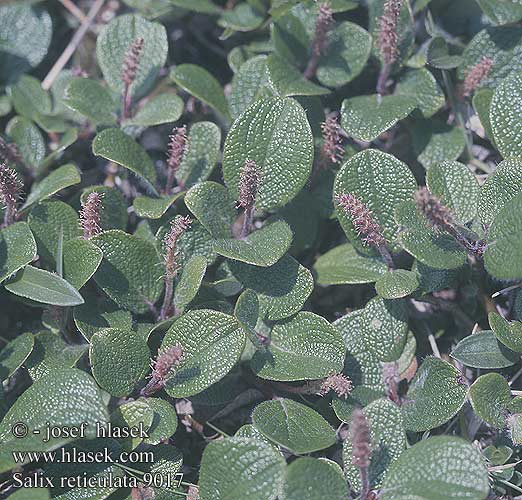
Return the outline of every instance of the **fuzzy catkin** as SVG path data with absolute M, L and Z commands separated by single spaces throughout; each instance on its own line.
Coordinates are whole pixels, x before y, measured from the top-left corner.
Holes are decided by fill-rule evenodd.
M 80 224 L 83 230 L 83 237 L 86 239 L 90 238 L 102 232 L 101 225 L 102 194 L 95 192 L 90 192 L 80 211 Z
M 136 78 L 140 60 L 144 45 L 144 39 L 138 36 L 133 42 L 126 53 L 123 61 L 122 68 L 122 79 L 125 85 L 129 86 L 133 83 Z
M 372 246 L 379 247 L 386 245 L 386 241 L 382 233 L 382 229 L 367 206 L 354 195 L 350 193 L 344 193 L 335 197 L 338 204 L 350 218 L 355 229 L 365 243 Z
M 485 56 L 467 72 L 465 78 L 463 85 L 463 95 L 467 97 L 471 95 L 475 91 L 479 85 L 489 74 L 493 66 L 493 60 L 490 58 Z
M 397 60 L 398 56 L 398 22 L 402 5 L 402 0 L 386 0 L 384 7 L 383 14 L 380 19 L 379 26 L 379 36 L 377 44 L 383 60 L 385 64 L 391 64 Z
M 338 121 L 338 117 L 335 115 L 331 115 L 326 118 L 325 122 L 321 123 L 321 128 L 323 139 L 323 144 L 321 152 L 323 157 L 327 159 L 332 163 L 336 164 L 341 162 L 344 151 L 342 144 L 341 128 Z
M 8 167 L 5 163 L 0 163 L 0 201 L 4 206 L 4 226 L 10 225 L 15 221 L 17 209 L 17 205 L 20 195 L 22 187 L 22 184 L 15 170 Z

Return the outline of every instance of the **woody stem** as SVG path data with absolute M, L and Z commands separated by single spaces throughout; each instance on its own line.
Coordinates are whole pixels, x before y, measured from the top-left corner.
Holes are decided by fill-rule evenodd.
M 160 312 L 159 320 L 164 320 L 168 318 L 172 304 L 173 292 L 173 286 L 174 276 L 165 276 L 165 290 L 163 303 Z
M 244 239 L 245 238 L 249 235 L 251 230 L 254 211 L 254 207 L 247 207 L 246 209 L 245 207 L 242 229 L 240 235 L 240 239 Z

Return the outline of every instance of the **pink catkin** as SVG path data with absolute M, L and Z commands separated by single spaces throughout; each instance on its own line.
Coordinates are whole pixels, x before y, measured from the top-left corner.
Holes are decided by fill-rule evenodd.
M 124 58 L 122 66 L 122 80 L 126 86 L 130 86 L 134 81 L 137 75 L 140 60 L 143 49 L 144 43 L 144 39 L 140 37 L 135 39 L 129 48 Z
M 5 163 L 0 163 L 0 202 L 2 202 L 4 206 L 4 226 L 8 226 L 14 222 L 16 218 L 18 200 L 19 200 L 22 187 L 22 184 L 16 172 L 12 169 L 8 167 Z
M 174 128 L 169 138 L 167 162 L 167 182 L 165 192 L 169 195 L 175 182 L 174 181 L 175 175 L 182 163 L 183 157 L 187 150 L 188 140 L 185 126 L 182 127 Z
M 415 201 L 417 208 L 426 218 L 432 227 L 441 230 L 447 229 L 448 226 L 454 224 L 454 220 L 452 215 L 448 208 L 443 205 L 438 197 L 432 195 L 426 187 L 420 187 L 415 193 Z
M 80 224 L 83 230 L 83 237 L 86 239 L 90 238 L 102 232 L 101 225 L 102 194 L 95 192 L 90 192 L 82 206 L 80 213 Z
M 466 97 L 470 96 L 477 88 L 482 81 L 488 76 L 493 66 L 493 60 L 485 56 L 467 72 L 463 85 L 463 95 Z
M 144 45 L 144 38 L 136 38 L 131 45 L 124 58 L 122 65 L 122 72 L 121 74 L 124 85 L 122 101 L 122 118 L 125 119 L 130 116 L 131 98 L 130 87 L 135 80 L 137 75 L 140 60 Z
M 370 428 L 364 412 L 357 407 L 352 413 L 352 418 L 350 426 L 350 435 L 352 447 L 352 464 L 359 469 L 361 484 L 360 498 L 366 500 L 370 494 L 369 473 L 370 462 L 372 453 L 371 444 Z
M 338 397 L 346 399 L 351 392 L 353 388 L 353 384 L 349 378 L 342 374 L 334 374 L 326 378 L 322 384 L 318 395 L 325 396 L 328 392 L 332 391 L 336 393 Z
M 240 238 L 245 238 L 251 232 L 254 213 L 255 204 L 261 181 L 261 174 L 259 169 L 254 161 L 247 159 L 245 162 L 240 174 L 239 185 L 239 197 L 236 206 L 244 210 L 244 216 L 243 223 L 240 235 Z
M 359 200 L 356 196 L 350 193 L 344 193 L 335 197 L 338 204 L 350 218 L 355 229 L 365 243 L 371 246 L 378 247 L 384 247 L 386 242 L 379 224 L 374 218 L 372 213 L 364 203 Z
M 383 60 L 385 64 L 389 65 L 396 61 L 398 56 L 398 32 L 397 30 L 398 22 L 402 5 L 402 0 L 386 0 L 384 7 L 383 14 L 380 19 L 379 24 L 379 35 L 377 45 L 380 51 Z
M 169 317 L 173 314 L 174 307 L 173 302 L 173 282 L 180 266 L 178 259 L 179 252 L 177 247 L 179 239 L 191 225 L 193 220 L 188 216 L 183 216 L 177 215 L 171 222 L 171 226 L 169 231 L 164 238 L 163 242 L 164 246 L 164 253 L 165 271 L 164 280 L 165 284 L 164 299 L 160 312 L 159 319 L 163 320 Z
M 341 128 L 338 121 L 338 116 L 332 115 L 327 117 L 325 121 L 321 124 L 321 128 L 323 139 L 323 144 L 321 152 L 323 158 L 325 158 L 335 164 L 340 163 L 343 157 L 344 151 L 342 144 Z
M 334 22 L 333 17 L 333 12 L 328 3 L 324 3 L 319 6 L 318 17 L 317 15 L 314 38 L 312 42 L 312 54 L 310 59 L 304 72 L 304 77 L 308 79 L 312 78 L 316 74 L 320 56 L 325 53 L 328 43 L 328 34 L 332 27 Z
M 252 160 L 247 159 L 245 162 L 240 174 L 239 189 L 239 197 L 237 203 L 237 208 L 249 209 L 254 207 L 261 180 L 260 172 L 255 162 Z
M 333 24 L 333 12 L 331 8 L 327 3 L 324 3 L 319 6 L 319 10 L 316 22 L 315 33 L 314 39 L 312 43 L 312 50 L 314 54 L 321 55 L 323 54 L 326 48 L 328 40 L 327 41 L 327 36 Z
M 166 276 L 170 278 L 174 277 L 179 266 L 176 258 L 178 254 L 177 243 L 182 234 L 189 228 L 192 223 L 190 216 L 176 216 L 174 220 L 171 222 L 171 226 L 169 231 L 164 238 L 164 243 L 165 253 L 164 255 L 166 271 Z
M 174 345 L 176 346 L 169 347 L 158 353 L 157 359 L 151 362 L 152 370 L 150 381 L 141 391 L 141 395 L 150 396 L 165 386 L 168 377 L 180 363 L 183 357 L 183 348 L 179 345 Z

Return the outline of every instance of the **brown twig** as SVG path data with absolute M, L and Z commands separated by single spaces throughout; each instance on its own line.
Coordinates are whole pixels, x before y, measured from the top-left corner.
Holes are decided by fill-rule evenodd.
M 49 90 L 57 76 L 65 66 L 76 50 L 91 24 L 102 7 L 105 1 L 106 0 L 95 0 L 84 21 L 78 28 L 65 49 L 42 82 L 42 88 L 45 90 Z
M 85 22 L 87 18 L 80 8 L 79 10 L 77 5 L 72 2 L 72 0 L 59 0 L 62 5 L 81 23 Z

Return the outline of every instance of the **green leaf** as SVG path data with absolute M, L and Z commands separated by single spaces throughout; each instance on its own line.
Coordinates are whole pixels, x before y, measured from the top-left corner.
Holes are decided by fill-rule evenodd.
M 420 285 L 419 279 L 416 273 L 402 269 L 398 269 L 396 270 L 391 270 L 381 276 L 377 281 L 375 285 L 376 290 L 379 296 L 385 299 L 395 299 L 405 297 L 413 293 Z
M 511 158 L 501 162 L 497 167 L 492 174 L 490 174 L 481 188 L 478 199 L 478 213 L 481 220 L 484 224 L 490 225 L 503 207 L 519 193 L 522 192 L 522 159 L 515 158 Z
M 488 317 L 489 323 L 493 331 L 495 336 L 500 342 L 513 351 L 520 353 L 522 352 L 522 322 L 518 321 L 513 322 L 509 322 L 497 313 L 495 312 L 489 312 Z
M 479 186 L 475 176 L 466 165 L 458 162 L 447 161 L 431 166 L 427 173 L 426 180 L 427 186 L 432 193 L 441 199 L 444 205 L 449 208 L 456 217 L 457 221 L 464 224 L 473 220 L 476 215 L 479 192 Z
M 488 373 L 477 378 L 474 383 L 470 386 L 469 393 L 469 398 L 475 413 L 483 420 L 490 425 L 501 429 L 505 428 L 507 407 L 511 398 L 511 392 L 509 384 L 503 376 L 497 373 Z
M 153 418 L 152 423 L 148 431 L 148 436 L 143 441 L 148 444 L 156 445 L 170 438 L 176 431 L 178 423 L 178 419 L 175 407 L 170 403 L 162 399 L 150 397 L 142 400 L 153 410 Z
M 519 193 L 503 206 L 496 216 L 490 228 L 487 239 L 488 243 L 484 257 L 484 262 L 486 269 L 490 274 L 499 279 L 515 279 L 522 278 L 522 240 L 516 236 L 522 233 L 522 193 Z
M 234 498 L 241 498 L 253 500 L 275 500 L 282 495 L 286 473 L 285 460 L 272 446 L 256 439 L 236 437 L 212 441 L 205 449 L 202 457 L 200 470 L 199 491 L 201 500 L 226 500 Z
M 368 422 L 370 432 L 371 460 L 368 471 L 370 487 L 376 489 L 380 488 L 390 465 L 398 459 L 405 449 L 407 443 L 400 408 L 387 399 L 381 398 L 371 403 L 362 410 Z M 350 484 L 355 491 L 360 491 L 361 487 L 359 468 L 352 464 L 353 447 L 351 439 L 347 438 L 343 445 L 343 463 L 346 476 Z
M 192 11 L 207 14 L 219 14 L 222 10 L 210 0 L 169 0 L 173 5 Z
M 407 336 L 408 331 L 407 320 L 407 313 L 405 303 L 399 300 L 384 300 L 379 297 L 375 297 L 366 304 L 362 317 L 361 329 L 359 334 L 366 350 L 376 355 L 379 360 L 387 362 L 390 361 L 396 361 L 401 355 Z
M 155 187 L 156 181 L 156 173 L 154 165 L 151 159 L 142 146 L 129 136 L 119 129 L 115 128 L 110 128 L 104 130 L 96 135 L 92 144 L 92 153 L 114 162 L 128 169 L 145 181 L 149 189 L 155 194 L 157 194 Z
M 419 275 L 421 290 L 425 293 L 430 293 L 434 291 L 439 291 L 444 289 L 453 287 L 457 281 L 459 273 L 459 269 L 448 270 L 442 269 L 435 269 L 425 265 L 418 261 L 414 262 L 414 268 Z
M 270 99 L 259 99 L 249 106 L 233 124 L 226 139 L 223 154 L 223 176 L 233 198 L 238 199 L 240 175 L 246 159 L 254 160 L 262 175 L 262 179 L 256 199 L 256 208 L 261 209 L 270 209 L 283 206 L 299 192 L 306 182 L 311 171 L 313 159 L 313 137 L 305 112 L 297 101 L 287 98 L 274 97 Z M 288 169 L 288 164 L 292 166 L 291 170 Z M 253 135 L 251 130 L 257 130 Z
M 55 266 L 60 238 L 65 243 L 71 239 L 82 236 L 82 234 L 77 213 L 70 205 L 60 201 L 45 201 L 35 206 L 31 211 L 28 217 L 28 222 L 37 243 L 39 256 L 45 262 L 51 266 Z
M 519 122 L 518 115 L 515 110 L 517 106 L 522 105 L 522 78 L 518 73 L 512 75 L 501 82 L 495 90 L 490 107 L 490 115 L 491 126 L 496 147 L 504 158 L 522 155 L 522 127 Z
M 34 347 L 31 354 L 26 362 L 26 366 L 33 381 L 37 380 L 51 372 L 60 373 L 62 369 L 74 367 L 78 361 L 87 350 L 87 345 L 70 345 L 65 342 L 60 335 L 47 331 L 42 331 L 34 336 Z
M 448 70 L 456 68 L 462 64 L 463 60 L 461 56 L 455 53 L 452 46 L 448 44 L 446 40 L 442 37 L 437 36 L 430 40 L 427 50 L 427 60 L 428 64 L 438 69 Z
M 163 93 L 152 97 L 142 106 L 132 118 L 123 122 L 123 126 L 132 125 L 146 127 L 175 122 L 180 118 L 183 112 L 184 104 L 182 99 L 174 93 Z
M 494 93 L 494 89 L 485 88 L 479 90 L 474 93 L 472 101 L 473 106 L 480 120 L 488 139 L 494 144 L 494 137 L 493 135 L 490 117 L 490 106 Z
M 33 350 L 34 342 L 34 337 L 29 333 L 20 334 L 4 346 L 0 352 L 0 381 L 7 380 L 25 362 Z
M 511 366 L 519 361 L 520 356 L 506 347 L 498 341 L 494 333 L 490 330 L 484 330 L 472 335 L 467 336 L 459 342 L 450 355 L 466 366 L 477 368 L 496 369 Z
M 157 198 L 153 198 L 146 196 L 139 196 L 134 199 L 133 206 L 135 212 L 139 217 L 151 219 L 160 219 L 168 210 L 180 197 L 184 195 L 184 192 L 180 192 L 172 195 L 164 196 Z
M 43 137 L 37 126 L 31 121 L 24 117 L 16 116 L 7 123 L 6 132 L 15 143 L 24 162 L 30 167 L 35 168 L 40 166 L 45 156 L 46 149 Z
M 42 488 L 35 488 L 30 489 L 29 491 L 25 491 L 29 488 L 23 488 L 16 490 L 13 494 L 9 495 L 11 500 L 50 500 L 50 494 L 48 489 Z
M 28 4 L 18 4 L 3 5 L 0 9 L 0 24 L 2 28 L 2 37 L 0 43 L 0 73 L 2 82 L 15 81 L 20 75 L 37 67 L 46 55 L 51 41 L 52 33 L 52 22 L 51 17 L 46 10 L 35 8 Z
M 371 283 L 377 281 L 380 277 L 386 273 L 387 267 L 380 259 L 369 257 L 360 254 L 349 244 L 344 244 L 330 250 L 319 257 L 316 262 L 313 269 L 316 275 L 316 282 L 321 285 L 354 284 Z
M 397 222 L 401 227 L 401 231 L 398 236 L 400 242 L 406 251 L 427 266 L 437 269 L 454 269 L 462 266 L 466 260 L 467 256 L 463 249 L 448 234 L 435 231 L 424 217 L 418 213 L 417 209 L 413 201 L 406 201 L 401 204 L 396 211 L 396 218 Z
M 97 60 L 106 82 L 113 91 L 121 93 L 123 89 L 122 68 L 125 57 L 133 42 L 138 38 L 143 38 L 144 45 L 141 53 L 136 77 L 130 87 L 131 95 L 143 95 L 154 83 L 160 70 L 166 62 L 168 50 L 167 34 L 164 26 L 155 22 L 151 22 L 136 14 L 127 14 L 115 17 L 110 23 L 104 26 L 97 38 L 96 51 Z
M 104 257 L 94 277 L 96 282 L 105 292 L 109 297 L 122 307 L 126 308 L 134 312 L 144 312 L 148 309 L 147 302 L 153 303 L 158 299 L 163 287 L 161 279 L 163 272 L 158 253 L 151 243 L 140 238 L 117 230 L 112 230 L 101 233 L 90 240 L 102 250 Z
M 405 451 L 389 470 L 383 485 L 382 500 L 403 500 L 407 498 L 422 500 L 435 500 L 464 497 L 471 500 L 484 500 L 489 493 L 488 475 L 481 453 L 472 445 L 460 438 L 452 436 L 435 436 L 421 441 Z
M 183 348 L 183 358 L 176 370 L 167 380 L 166 391 L 173 397 L 186 397 L 200 392 L 221 379 L 230 371 L 238 360 L 243 350 L 245 343 L 245 336 L 235 318 L 226 314 L 216 311 L 202 309 L 190 311 L 177 319 L 169 329 L 164 338 L 162 344 L 162 350 L 178 344 Z
M 425 118 L 431 118 L 445 103 L 445 97 L 436 80 L 432 73 L 425 68 L 408 71 L 398 83 L 395 91 L 396 95 L 400 95 L 412 97 L 416 98 L 416 106 L 422 113 Z
M 0 282 L 4 280 L 35 259 L 37 254 L 37 249 L 35 239 L 27 223 L 23 222 L 17 222 L 0 230 Z
M 515 445 L 519 446 L 522 442 L 522 414 L 517 413 L 515 414 L 511 414 L 507 419 L 507 423 L 511 439 Z
M 446 161 L 456 160 L 462 153 L 465 147 L 465 137 L 464 133 L 460 127 L 453 127 L 441 121 L 435 119 L 430 121 L 416 121 L 415 126 L 411 129 L 413 145 L 414 150 L 417 156 L 417 160 L 427 169 L 436 164 Z
M 92 439 L 95 435 L 96 423 L 102 425 L 108 421 L 108 413 L 99 390 L 94 381 L 87 373 L 76 369 L 62 369 L 58 378 L 55 373 L 48 374 L 35 382 L 19 397 L 7 413 L 0 424 L 0 442 L 2 446 L 0 452 L 0 468 L 3 472 L 21 464 L 15 464 L 11 454 L 12 450 L 46 451 L 57 448 L 72 439 L 68 438 L 53 438 L 48 442 L 44 443 L 41 437 L 46 435 L 46 428 L 49 422 L 54 426 L 80 426 L 82 422 L 87 422 L 85 436 Z M 12 428 L 14 424 L 22 421 L 30 431 L 27 437 L 14 439 L 12 435 Z M 32 430 L 40 430 L 40 434 L 34 434 Z
M 221 147 L 221 132 L 219 127 L 215 123 L 205 121 L 192 124 L 188 132 L 188 148 L 185 152 L 180 166 L 176 173 L 176 178 L 179 185 L 187 189 L 205 180 L 209 177 L 219 158 Z
M 66 281 L 58 276 L 47 271 L 30 266 L 26 266 L 24 269 L 18 272 L 15 278 L 5 283 L 6 289 L 15 294 L 41 303 L 62 306 L 72 306 L 82 304 L 84 300 L 76 289 Z
M 7 88 L 7 93 L 10 97 L 13 105 L 17 113 L 31 120 L 35 120 L 42 115 L 47 115 L 51 113 L 51 100 L 48 92 L 43 89 L 39 80 L 31 76 L 26 75 L 22 75 L 15 85 Z
M 334 430 L 322 416 L 313 409 L 289 399 L 281 399 L 265 401 L 256 406 L 252 415 L 252 421 L 254 425 L 265 437 L 295 453 L 300 454 L 309 453 L 327 448 L 334 444 L 336 440 Z
M 230 238 L 232 234 L 231 228 L 236 218 L 236 213 L 234 202 L 230 197 L 227 189 L 222 185 L 212 181 L 207 181 L 196 184 L 187 193 L 184 200 L 187 207 L 205 228 L 216 238 Z
M 73 313 L 75 325 L 83 336 L 89 341 L 92 336 L 100 330 L 111 327 L 123 330 L 130 330 L 132 326 L 132 317 L 130 312 L 120 309 L 117 304 L 105 298 L 99 299 L 94 294 L 85 293 L 85 303 L 74 308 Z
M 370 55 L 372 43 L 372 39 L 369 33 L 359 25 L 346 21 L 338 24 L 330 33 L 327 48 L 324 53 L 320 58 L 317 70 L 317 79 L 323 85 L 329 87 L 339 87 L 348 83 L 358 76 L 363 70 Z
M 372 141 L 388 130 L 401 120 L 407 117 L 413 110 L 416 106 L 416 100 L 413 96 L 395 95 L 390 96 L 366 95 L 346 99 L 342 102 L 341 113 L 341 124 L 343 128 L 348 134 L 356 139 L 368 142 Z
M 518 26 L 508 26 L 504 27 L 487 27 L 475 35 L 471 41 L 466 47 L 463 54 L 463 63 L 458 69 L 457 75 L 460 80 L 463 80 L 468 72 L 485 57 L 487 57 L 493 60 L 493 65 L 487 76 L 479 83 L 478 88 L 495 88 L 506 78 L 512 75 L 519 73 L 522 68 L 522 28 Z
M 457 369 L 447 362 L 435 357 L 427 357 L 422 363 L 410 384 L 406 397 L 406 401 L 402 407 L 405 428 L 412 431 L 421 432 L 440 426 L 456 415 L 464 403 L 469 389 L 461 380 L 462 375 Z
M 280 320 L 295 314 L 301 309 L 313 290 L 313 279 L 311 273 L 291 256 L 285 254 L 277 263 L 268 267 L 258 267 L 236 261 L 230 261 L 229 267 L 234 277 L 246 288 L 253 290 L 257 294 L 259 303 L 261 317 L 268 320 Z
M 63 101 L 65 105 L 74 111 L 84 116 L 95 125 L 115 125 L 117 121 L 115 113 L 116 106 L 112 96 L 108 89 L 96 81 L 88 78 L 73 78 L 66 87 L 64 92 Z
M 226 119 L 230 118 L 228 106 L 222 87 L 218 80 L 205 69 L 200 66 L 192 64 L 182 64 L 175 67 L 170 74 L 170 78 L 178 85 L 190 94 L 197 98 L 214 109 Z
M 175 288 L 174 303 L 181 313 L 185 310 L 185 309 L 196 296 L 202 283 L 207 267 L 207 262 L 205 256 L 197 255 L 189 258 L 184 265 L 180 279 Z
M 352 381 L 355 387 L 354 391 L 352 395 L 356 392 L 358 387 L 374 395 L 370 401 L 384 395 L 384 389 L 382 368 L 382 364 L 377 355 L 367 349 L 363 335 L 360 334 L 365 320 L 363 309 L 351 312 L 334 322 L 334 326 L 338 328 L 343 338 L 347 350 L 345 362 L 345 367 L 343 371 Z M 338 415 L 338 403 L 342 400 L 334 400 L 334 407 Z M 349 418 L 345 420 L 349 422 Z
M 224 11 L 218 21 L 218 25 L 229 30 L 235 31 L 246 32 L 252 31 L 258 28 L 263 23 L 264 17 L 264 12 L 249 3 L 240 3 L 232 8 Z
M 74 287 L 78 290 L 93 276 L 102 261 L 103 255 L 102 251 L 90 241 L 82 238 L 75 238 L 64 243 L 63 248 L 63 277 Z
M 506 2 L 502 0 L 477 0 L 477 2 L 483 11 L 494 24 L 505 24 L 514 23 L 522 19 L 522 6 L 513 2 Z
M 152 424 L 154 416 L 154 412 L 146 401 L 139 400 L 128 402 L 118 406 L 111 416 L 111 422 L 116 426 L 126 428 L 140 427 L 147 433 Z M 125 450 L 133 450 L 145 439 L 140 435 L 136 436 L 126 436 L 118 440 Z
M 369 149 L 356 154 L 348 160 L 339 171 L 336 177 L 334 187 L 334 198 L 342 194 L 351 193 L 367 206 L 382 229 L 383 234 L 388 242 L 393 242 L 399 227 L 394 218 L 394 212 L 401 202 L 411 199 L 417 185 L 414 177 L 407 165 L 389 154 L 377 150 Z M 353 226 L 351 219 L 340 206 L 336 206 L 336 212 L 340 223 L 348 238 L 354 245 L 357 250 L 369 249 L 361 240 Z M 382 196 L 385 189 L 387 196 Z
M 285 485 L 285 493 L 284 498 L 287 500 L 322 500 L 326 498 L 329 500 L 346 500 L 349 496 L 349 490 L 341 471 L 338 466 L 331 464 L 328 460 L 304 457 L 306 458 L 299 458 L 291 463 L 287 469 L 287 477 Z
M 345 350 L 341 335 L 337 329 L 322 317 L 310 312 L 299 312 L 294 316 L 284 321 L 279 322 L 274 325 L 269 336 L 270 341 L 266 349 L 256 351 L 251 362 L 252 368 L 259 377 L 271 380 L 288 381 L 309 380 L 320 379 L 334 373 L 342 372 Z
M 355 79 L 362 71 L 370 55 L 372 40 L 370 34 L 359 25 L 348 22 L 334 24 L 328 35 L 328 43 L 319 60 L 316 75 L 320 84 L 329 87 L 339 87 Z M 319 10 L 318 5 L 311 2 L 303 2 L 291 9 L 291 11 L 277 20 L 274 24 L 272 35 L 274 46 L 279 57 L 286 60 L 295 67 L 303 70 L 304 63 L 309 60 L 312 55 L 312 48 L 316 21 Z
M 42 201 L 52 196 L 63 189 L 81 182 L 80 172 L 76 166 L 72 164 L 67 164 L 60 167 L 42 179 L 38 184 L 34 185 L 22 208 L 22 209 L 26 209 L 33 205 Z
M 230 93 L 227 97 L 228 104 L 232 118 L 236 119 L 252 102 L 270 92 L 266 87 L 268 81 L 267 64 L 267 57 L 264 55 L 259 55 L 244 62 L 239 68 L 232 79 Z
M 268 77 L 271 84 L 282 97 L 293 96 L 309 96 L 330 94 L 329 90 L 313 83 L 306 79 L 298 69 L 294 67 L 276 53 L 272 53 L 268 58 L 266 62 L 266 66 L 268 73 Z
M 149 367 L 150 357 L 150 352 L 145 340 L 132 330 L 124 330 L 113 328 L 108 328 L 99 331 L 92 336 L 89 352 L 89 356 L 93 375 L 99 385 L 113 396 L 120 397 L 129 395 L 133 390 L 136 384 L 146 373 Z
M 219 254 L 232 259 L 263 267 L 271 266 L 277 262 L 286 252 L 289 248 L 292 240 L 292 232 L 287 223 L 280 220 L 267 224 L 262 228 L 253 232 L 245 240 L 223 239 L 214 240 L 214 250 Z

